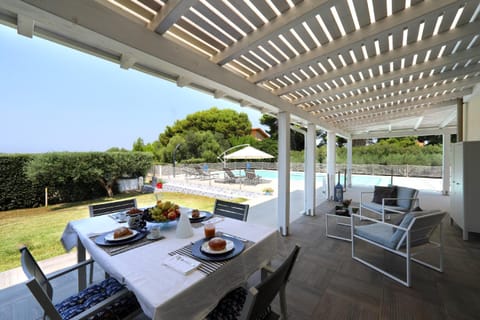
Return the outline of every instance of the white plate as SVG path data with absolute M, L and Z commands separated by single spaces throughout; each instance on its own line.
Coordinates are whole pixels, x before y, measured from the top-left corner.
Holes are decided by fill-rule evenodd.
M 194 218 L 193 216 L 192 218 L 192 212 L 190 211 L 188 215 L 189 219 L 197 219 L 204 218 L 206 215 L 206 213 L 202 211 L 201 210 L 199 216 Z
M 234 244 L 231 240 L 225 239 L 224 239 L 226 242 L 226 246 L 224 250 L 218 250 L 220 251 L 212 250 L 208 245 L 208 241 L 206 241 L 202 244 L 201 249 L 204 252 L 210 254 L 223 254 L 228 252 L 234 249 Z
M 112 232 L 106 235 L 105 238 L 106 241 L 110 241 L 112 242 L 126 240 L 131 238 L 137 235 L 138 233 L 138 231 L 130 229 L 132 232 L 133 233 L 122 237 L 116 238 L 114 238 L 114 232 Z

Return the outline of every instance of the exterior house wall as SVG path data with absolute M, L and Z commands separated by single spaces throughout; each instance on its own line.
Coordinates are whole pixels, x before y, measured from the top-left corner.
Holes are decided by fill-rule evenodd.
M 474 93 L 478 93 L 469 100 L 469 101 L 464 107 L 464 141 L 480 141 L 480 93 L 477 89 Z

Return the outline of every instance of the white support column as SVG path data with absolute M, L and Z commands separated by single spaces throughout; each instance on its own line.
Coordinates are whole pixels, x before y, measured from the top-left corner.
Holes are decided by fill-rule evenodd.
M 449 194 L 450 186 L 450 182 L 451 174 L 450 170 L 451 164 L 450 160 L 451 154 L 451 135 L 448 133 L 442 135 L 443 141 L 443 151 L 442 174 L 442 193 L 443 195 L 447 195 Z
M 305 215 L 315 216 L 315 204 L 316 192 L 316 174 L 315 165 L 316 161 L 315 157 L 316 145 L 316 128 L 315 124 L 309 123 L 307 127 L 306 141 L 305 148 L 305 158 L 304 162 L 305 168 L 305 190 L 304 194 L 305 198 Z
M 290 113 L 286 112 L 280 112 L 278 115 L 278 196 L 277 200 L 278 222 L 279 229 L 282 236 L 287 236 L 289 232 L 290 200 Z
M 327 199 L 333 200 L 335 183 L 336 157 L 336 136 L 335 132 L 329 131 L 327 133 L 327 181 L 328 185 L 327 190 Z
M 346 179 L 347 183 L 346 183 L 349 188 L 353 187 L 352 186 L 352 140 L 350 137 L 347 141 L 347 175 Z

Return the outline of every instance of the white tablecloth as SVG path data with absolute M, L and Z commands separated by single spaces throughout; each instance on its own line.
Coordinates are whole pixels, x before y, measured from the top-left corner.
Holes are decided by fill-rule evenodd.
M 110 231 L 122 226 L 106 215 L 70 222 L 65 229 L 61 240 L 66 250 L 72 249 L 77 244 L 77 236 L 88 251 L 98 264 L 112 276 L 126 284 L 128 288 L 134 292 L 145 314 L 153 319 L 202 319 L 217 303 L 222 296 L 245 281 L 249 275 L 268 262 L 277 253 L 277 233 L 274 228 L 247 223 L 227 218 L 216 224 L 217 231 L 223 231 L 255 242 L 255 244 L 247 249 L 228 263 L 208 276 L 197 270 L 185 275 L 162 264 L 163 261 L 169 257 L 168 253 L 178 249 L 190 243 L 203 238 L 203 228 L 193 228 L 194 235 L 187 239 L 178 239 L 175 235 L 176 222 L 172 223 L 162 229 L 162 234 L 167 238 L 122 253 L 111 257 L 88 237 Z

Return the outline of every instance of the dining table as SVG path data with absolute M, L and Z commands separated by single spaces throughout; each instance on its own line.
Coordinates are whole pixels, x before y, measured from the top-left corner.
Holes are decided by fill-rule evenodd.
M 160 224 L 162 239 L 149 241 L 146 237 L 128 244 L 105 246 L 101 245 L 109 233 L 128 224 L 113 219 L 111 214 L 72 221 L 67 224 L 60 240 L 67 252 L 76 247 L 79 263 L 86 258 L 86 250 L 104 271 L 118 280 L 134 293 L 145 315 L 152 319 L 203 319 L 216 305 L 221 297 L 236 287 L 244 284 L 253 273 L 269 263 L 277 252 L 278 232 L 276 228 L 209 214 L 212 218 L 207 222 L 214 223 L 218 235 L 222 235 L 233 242 L 237 247 L 223 260 L 220 255 L 213 256 L 213 261 L 209 260 L 209 255 L 198 255 L 199 244 L 205 242 L 203 222 L 191 223 L 193 235 L 187 238 L 177 237 L 176 229 L 178 221 Z M 86 274 L 84 269 L 79 275 L 79 285 L 85 285 Z M 159 224 L 147 223 L 145 232 Z M 185 263 L 193 265 L 186 273 Z M 175 264 L 179 258 L 179 264 Z

